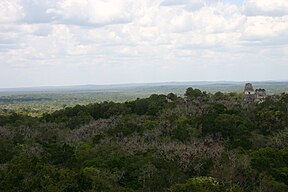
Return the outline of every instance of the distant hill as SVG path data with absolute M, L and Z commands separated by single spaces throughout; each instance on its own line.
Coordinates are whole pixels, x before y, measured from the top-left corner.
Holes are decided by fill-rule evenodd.
M 238 92 L 243 90 L 244 84 L 247 82 L 225 81 L 193 81 L 189 82 L 173 82 L 151 83 L 142 83 L 120 84 L 96 85 L 91 84 L 87 85 L 57 86 L 30 87 L 18 88 L 0 88 L 0 93 L 7 93 L 16 94 L 20 92 L 24 93 L 35 92 L 85 92 L 96 91 L 107 92 L 123 90 L 137 90 L 139 89 L 149 91 L 156 91 L 157 93 L 175 92 L 177 93 L 178 91 L 183 92 L 187 87 L 191 87 L 198 88 L 204 91 L 211 92 L 213 93 L 218 91 L 225 92 L 229 92 L 234 91 Z M 257 88 L 262 88 L 266 89 L 268 93 L 277 93 L 284 92 L 288 91 L 288 81 L 258 81 L 254 82 L 250 82 Z

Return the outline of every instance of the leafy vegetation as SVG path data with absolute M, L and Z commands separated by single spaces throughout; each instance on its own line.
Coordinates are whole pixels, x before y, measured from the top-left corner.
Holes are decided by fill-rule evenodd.
M 248 108 L 242 106 L 242 95 L 237 93 L 206 93 L 198 89 L 188 88 L 182 98 L 173 93 L 165 94 L 153 94 L 146 98 L 137 99 L 120 103 L 109 101 L 72 106 L 64 106 L 60 109 L 51 113 L 46 112 L 36 116 L 31 114 L 14 111 L 3 111 L 0 116 L 0 191 L 122 191 L 162 191 L 185 192 L 191 191 L 204 192 L 230 191 L 237 192 L 271 191 L 284 192 L 288 191 L 288 94 L 282 94 L 270 96 L 262 103 L 251 103 Z

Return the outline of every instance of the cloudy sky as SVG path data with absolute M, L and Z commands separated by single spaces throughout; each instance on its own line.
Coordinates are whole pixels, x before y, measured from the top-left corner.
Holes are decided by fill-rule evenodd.
M 288 0 L 283 0 L 0 0 L 0 87 L 14 87 L 60 85 L 129 83 L 145 82 L 196 81 L 205 80 L 209 81 L 228 80 L 238 81 L 255 80 L 288 80 Z

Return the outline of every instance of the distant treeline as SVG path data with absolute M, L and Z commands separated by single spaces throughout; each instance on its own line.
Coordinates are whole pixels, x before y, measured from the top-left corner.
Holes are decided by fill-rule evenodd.
M 6 97 L 0 97 L 0 103 L 4 103 L 2 104 L 9 103 L 7 104 L 11 103 L 15 103 L 28 102 L 39 102 L 48 101 L 52 101 L 52 99 L 50 98 L 43 98 L 27 97 L 20 98 L 10 97 L 12 98 Z

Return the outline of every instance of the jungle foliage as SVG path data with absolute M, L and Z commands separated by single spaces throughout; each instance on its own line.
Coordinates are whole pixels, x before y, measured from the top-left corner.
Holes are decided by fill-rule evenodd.
M 198 89 L 188 88 L 182 98 L 172 93 L 166 94 L 153 94 L 149 97 L 121 103 L 108 101 L 70 107 L 65 106 L 61 109 L 51 113 L 45 113 L 41 116 L 34 117 L 26 114 L 6 111 L 0 115 L 0 191 L 65 191 L 69 192 L 78 191 L 132 191 L 215 192 L 230 191 L 237 192 L 288 192 L 288 94 L 282 94 L 271 96 L 261 103 L 252 103 L 247 107 L 242 107 L 242 94 L 217 92 L 213 94 L 204 92 Z

